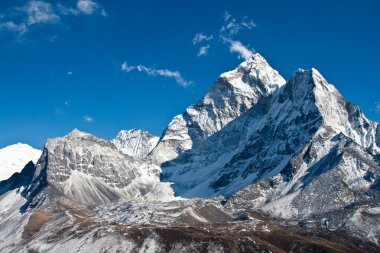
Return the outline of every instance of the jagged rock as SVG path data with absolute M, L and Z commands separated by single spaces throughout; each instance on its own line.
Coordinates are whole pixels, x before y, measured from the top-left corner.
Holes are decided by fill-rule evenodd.
M 255 105 L 260 98 L 267 96 L 280 87 L 285 84 L 285 80 L 273 69 L 269 65 L 265 59 L 260 54 L 256 53 L 248 60 L 239 65 L 236 69 L 222 74 L 217 81 L 200 101 L 195 104 L 188 107 L 184 113 L 173 118 L 160 140 L 149 156 L 156 164 L 161 164 L 176 158 L 180 154 L 186 151 L 201 145 L 205 139 L 219 131 L 229 123 L 244 113 L 250 108 Z
M 150 163 L 143 163 L 131 157 L 120 153 L 112 142 L 101 139 L 75 129 L 66 136 L 61 138 L 49 139 L 46 144 L 42 155 L 36 166 L 36 172 L 34 176 L 32 184 L 26 189 L 26 195 L 30 202 L 33 199 L 44 194 L 50 189 L 54 189 L 55 193 L 66 197 L 80 204 L 93 205 L 113 202 L 122 198 L 143 199 L 155 199 L 158 197 L 164 200 L 172 196 L 172 192 L 168 183 L 161 183 L 159 179 L 160 168 Z

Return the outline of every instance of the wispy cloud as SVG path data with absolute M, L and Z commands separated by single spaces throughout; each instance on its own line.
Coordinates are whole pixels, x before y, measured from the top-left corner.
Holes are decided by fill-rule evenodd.
M 205 45 L 207 46 L 202 46 L 200 47 L 197 55 L 198 57 L 205 56 L 208 54 L 208 51 L 210 47 L 210 45 Z
M 56 14 L 54 9 L 52 5 L 50 3 L 42 1 L 29 1 L 26 5 L 21 8 L 21 12 L 23 12 L 27 15 L 26 24 L 29 26 L 36 24 L 44 23 L 49 24 L 55 24 L 59 22 L 60 21 L 60 17 Z
M 225 45 L 227 44 L 231 53 L 237 53 L 239 58 L 242 58 L 246 60 L 250 58 L 254 52 L 254 49 L 250 49 L 246 46 L 240 41 L 235 38 L 237 34 L 241 31 L 246 30 L 250 30 L 256 27 L 256 24 L 250 19 L 246 16 L 239 20 L 235 18 L 227 11 L 224 14 L 224 22 L 222 26 L 219 30 L 219 37 Z
M 56 7 L 57 11 L 60 15 L 67 16 L 71 15 L 75 16 L 80 14 L 81 13 L 79 9 L 75 6 L 68 6 L 58 3 Z
M 191 81 L 187 81 L 186 79 L 182 77 L 181 73 L 178 71 L 174 71 L 166 69 L 159 69 L 143 66 L 145 65 L 138 65 L 134 66 L 130 65 L 129 66 L 127 62 L 125 62 L 121 64 L 121 70 L 124 72 L 129 72 L 134 71 L 143 72 L 151 76 L 161 76 L 165 77 L 172 78 L 180 85 L 184 87 L 188 86 L 193 83 Z
M 78 0 L 75 6 L 70 6 L 57 3 L 58 4 L 53 4 L 47 1 L 41 0 L 29 0 L 22 6 L 18 6 L 7 9 L 6 11 L 0 14 L 0 32 L 10 32 L 20 38 L 24 36 L 29 32 L 36 29 L 42 28 L 42 25 L 53 25 L 62 24 L 62 18 L 63 16 L 91 15 L 99 14 L 97 15 L 107 16 L 107 14 L 102 6 L 94 1 L 90 0 Z M 49 41 L 54 42 L 51 35 Z M 55 34 L 53 38 L 57 38 Z
M 26 24 L 24 23 L 17 23 L 17 24 L 13 21 L 5 21 L 7 22 L 0 23 L 0 32 L 3 31 L 7 31 L 21 35 L 25 34 L 28 30 L 28 28 Z
M 98 14 L 104 16 L 108 16 L 108 15 L 102 6 L 96 2 L 91 0 L 78 0 L 76 6 L 68 6 L 61 4 L 57 4 L 57 9 L 60 14 L 65 15 L 74 15 L 74 16 L 83 14 L 86 15 L 91 15 Z
M 252 20 L 245 16 L 240 20 L 238 20 L 231 15 L 227 10 L 224 15 L 224 23 L 220 29 L 219 30 L 220 35 L 225 36 L 223 37 L 231 38 L 238 33 L 243 30 L 246 29 L 250 30 L 256 27 L 256 25 Z
M 192 41 L 194 45 L 198 45 L 198 44 L 210 41 L 214 38 L 214 35 L 206 35 L 202 33 L 196 33 Z M 199 47 L 199 50 L 197 55 L 198 57 L 202 56 L 206 56 L 208 53 L 208 49 L 209 51 L 210 46 L 211 45 L 207 44 Z
M 20 7 L 16 7 L 8 9 L 7 13 L 2 13 L 0 21 L 0 32 L 5 31 L 13 33 L 20 37 L 27 33 L 31 27 L 35 27 L 40 24 L 58 24 L 60 21 L 60 17 L 56 14 L 52 4 L 42 1 L 31 0 L 24 5 Z
M 193 39 L 193 44 L 196 45 L 197 45 L 203 42 L 207 42 L 213 39 L 214 37 L 214 35 L 206 35 L 202 33 L 196 33 Z M 210 45 L 208 44 L 206 45 L 200 46 L 198 52 L 197 56 L 199 57 L 202 56 L 206 56 L 208 53 L 208 49 L 209 51 Z
M 121 64 L 121 70 L 125 72 L 129 72 L 135 69 L 137 67 L 131 66 L 130 66 L 126 63 L 128 62 L 125 62 Z
M 79 0 L 77 3 L 77 7 L 79 11 L 80 11 L 84 14 L 89 15 L 93 15 L 91 14 L 97 13 L 101 14 L 103 16 L 107 16 L 107 14 L 103 8 L 97 3 L 93 1 L 89 0 Z
M 67 74 L 68 76 L 72 76 L 73 74 L 73 72 L 72 71 L 68 71 Z
M 244 60 L 248 60 L 254 53 L 254 49 L 252 49 L 252 50 L 243 45 L 240 41 L 236 41 L 232 40 L 222 37 L 224 42 L 228 44 L 229 46 L 229 51 L 232 53 L 237 53 L 239 58 L 243 58 Z
M 94 118 L 93 117 L 89 115 L 85 115 L 84 117 L 83 115 L 83 120 L 87 123 L 93 123 L 94 122 Z
M 212 35 L 210 35 L 208 36 L 202 33 L 198 33 L 194 36 L 193 40 L 193 44 L 195 45 L 201 43 L 203 41 L 208 41 L 212 40 L 214 36 Z
M 228 46 L 230 53 L 237 53 L 239 58 L 247 59 L 253 54 L 255 50 L 251 49 L 236 38 L 239 33 L 244 30 L 250 30 L 256 27 L 256 24 L 251 19 L 246 16 L 240 19 L 234 17 L 226 10 L 223 17 L 223 24 L 215 34 L 206 35 L 202 33 L 197 33 L 192 40 L 194 45 L 196 45 L 203 42 L 203 45 L 199 49 L 197 56 L 203 56 L 207 55 L 210 48 L 210 44 L 205 42 L 211 41 L 215 37 L 220 39 L 216 40 Z

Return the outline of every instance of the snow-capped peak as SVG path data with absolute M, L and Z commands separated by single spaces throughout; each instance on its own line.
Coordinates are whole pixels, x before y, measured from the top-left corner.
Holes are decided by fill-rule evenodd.
M 285 79 L 275 70 L 269 65 L 265 58 L 258 53 L 254 53 L 250 58 L 243 62 L 235 69 L 231 71 L 221 74 L 219 78 L 226 78 L 233 85 L 239 84 L 239 82 L 233 82 L 233 80 L 237 78 L 241 78 L 245 75 L 245 79 L 250 78 L 256 79 L 261 81 L 261 82 L 267 90 L 271 92 L 276 89 L 282 86 L 286 83 Z
M 280 100 L 287 98 L 296 103 L 301 103 L 306 105 L 306 101 L 310 101 L 317 106 L 318 112 L 323 120 L 323 125 L 329 127 L 337 133 L 341 133 L 350 138 L 360 145 L 365 148 L 369 148 L 373 154 L 377 154 L 380 150 L 376 143 L 378 124 L 367 119 L 357 105 L 346 100 L 334 86 L 326 81 L 326 80 L 317 69 L 313 68 L 309 70 L 298 69 L 292 76 L 282 92 Z M 303 110 L 309 110 L 304 105 Z
M 251 56 L 251 57 L 244 61 L 239 65 L 239 67 L 244 68 L 248 70 L 251 70 L 255 68 L 258 69 L 261 67 L 268 68 L 266 67 L 270 67 L 267 61 L 263 56 L 258 53 L 256 53 Z
M 173 159 L 180 153 L 196 146 L 206 138 L 214 134 L 223 128 L 230 122 L 241 115 L 255 105 L 260 98 L 268 96 L 273 92 L 285 84 L 286 82 L 267 62 L 260 54 L 256 53 L 249 59 L 239 65 L 236 69 L 222 74 L 215 84 L 213 85 L 202 99 L 195 104 L 188 107 L 182 115 L 177 115 L 171 122 L 165 131 L 163 136 L 150 156 L 157 164 Z
M 41 155 L 42 151 L 38 149 L 34 149 L 34 148 L 26 144 L 20 143 L 16 143 L 18 144 L 11 145 L 4 148 L 0 149 L 0 181 L 4 180 L 8 178 L 16 172 L 20 172 L 28 162 L 32 161 L 35 164 Z

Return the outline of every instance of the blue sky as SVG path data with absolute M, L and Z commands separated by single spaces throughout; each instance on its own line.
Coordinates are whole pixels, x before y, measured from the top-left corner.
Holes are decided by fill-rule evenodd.
M 131 1 L 79 0 L 64 1 L 40 0 L 0 0 L 0 147 L 19 142 L 24 142 L 40 148 L 48 137 L 63 136 L 75 127 L 110 140 L 122 129 L 139 128 L 160 135 L 173 116 L 180 113 L 189 105 L 199 100 L 221 73 L 234 68 L 240 63 L 249 51 L 258 50 L 286 79 L 298 68 L 316 68 L 350 100 L 358 104 L 370 119 L 380 121 L 379 63 L 380 55 L 380 1 L 374 0 L 348 1 L 242 1 L 157 1 L 137 0 Z

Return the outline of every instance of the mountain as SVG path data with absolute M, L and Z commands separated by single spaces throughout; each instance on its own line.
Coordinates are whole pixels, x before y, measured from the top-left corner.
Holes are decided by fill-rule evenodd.
M 31 161 L 34 163 L 36 163 L 42 152 L 41 150 L 35 149 L 26 144 L 18 143 L 17 144 L 11 145 L 4 148 L 0 149 L 0 181 L 7 179 L 15 173 L 21 171 L 27 163 Z
M 235 213 L 258 210 L 272 217 L 290 220 L 302 224 L 306 221 L 317 227 L 321 224 L 328 229 L 345 229 L 362 238 L 370 239 L 373 243 L 379 243 L 380 231 L 377 225 L 380 218 L 380 157 L 379 146 L 380 142 L 379 123 L 368 120 L 356 105 L 344 99 L 334 86 L 328 83 L 316 69 L 296 71 L 287 83 L 269 96 L 263 98 L 246 113 L 206 140 L 198 147 L 183 153 L 175 159 L 162 165 L 163 173 L 161 177 L 164 181 L 173 182 L 173 188 L 178 196 L 207 198 L 219 195 L 227 197 L 226 208 Z M 351 217 L 364 220 L 372 220 L 372 222 L 359 222 Z
M 120 153 L 112 142 L 102 139 L 75 129 L 67 135 L 61 138 L 49 139 L 45 145 L 42 155 L 37 164 L 32 182 L 25 190 L 23 194 L 28 200 L 25 207 L 39 205 L 46 203 L 52 202 L 51 198 L 63 197 L 82 205 L 95 205 L 113 202 L 123 198 L 140 199 L 155 199 L 159 197 L 163 200 L 172 197 L 172 191 L 168 183 L 161 183 L 159 179 L 160 168 L 154 165 L 147 163 L 143 163 L 129 156 Z
M 120 131 L 116 137 L 112 141 L 120 152 L 127 155 L 131 156 L 137 159 L 142 159 L 146 157 L 153 149 L 157 144 L 160 138 L 153 135 L 146 131 L 135 129 L 130 130 L 124 130 Z
M 230 122 L 244 113 L 250 108 L 255 105 L 260 98 L 267 96 L 280 87 L 285 84 L 285 80 L 267 62 L 260 54 L 256 53 L 248 60 L 239 65 L 236 69 L 222 74 L 216 82 L 201 100 L 187 108 L 183 114 L 175 116 L 169 124 L 160 140 L 149 156 L 158 165 L 173 159 L 183 152 L 199 146 L 208 137 L 214 134 L 223 128 Z
M 233 70 L 223 74 L 202 99 L 172 120 L 160 138 L 141 130 L 121 131 L 114 140 L 108 141 L 75 129 L 64 137 L 48 139 L 37 163 L 30 162 L 18 173 L 0 183 L 0 252 L 61 252 L 66 250 L 78 252 L 356 252 L 380 252 L 380 124 L 367 119 L 358 106 L 348 101 L 315 69 L 296 71 L 287 82 L 257 53 Z
M 298 70 L 287 83 L 270 96 L 264 97 L 246 113 L 206 140 L 200 146 L 183 153 L 175 159 L 163 164 L 163 179 L 174 183 L 174 187 L 179 195 L 187 197 L 211 197 L 221 194 L 227 197 L 244 187 L 259 181 L 278 174 L 289 166 L 292 158 L 311 145 L 314 139 L 323 138 L 323 146 L 315 148 L 317 152 L 324 152 L 317 160 L 323 158 L 334 145 L 333 142 L 329 148 L 327 140 L 335 138 L 340 134 L 348 138 L 367 151 L 371 155 L 379 155 L 379 124 L 368 120 L 362 113 L 358 107 L 344 99 L 335 88 L 324 79 L 317 70 L 313 69 L 308 71 Z M 309 167 L 317 161 L 309 159 L 305 165 L 301 163 L 296 166 L 303 165 Z M 308 171 L 290 167 L 291 171 L 295 170 Z

